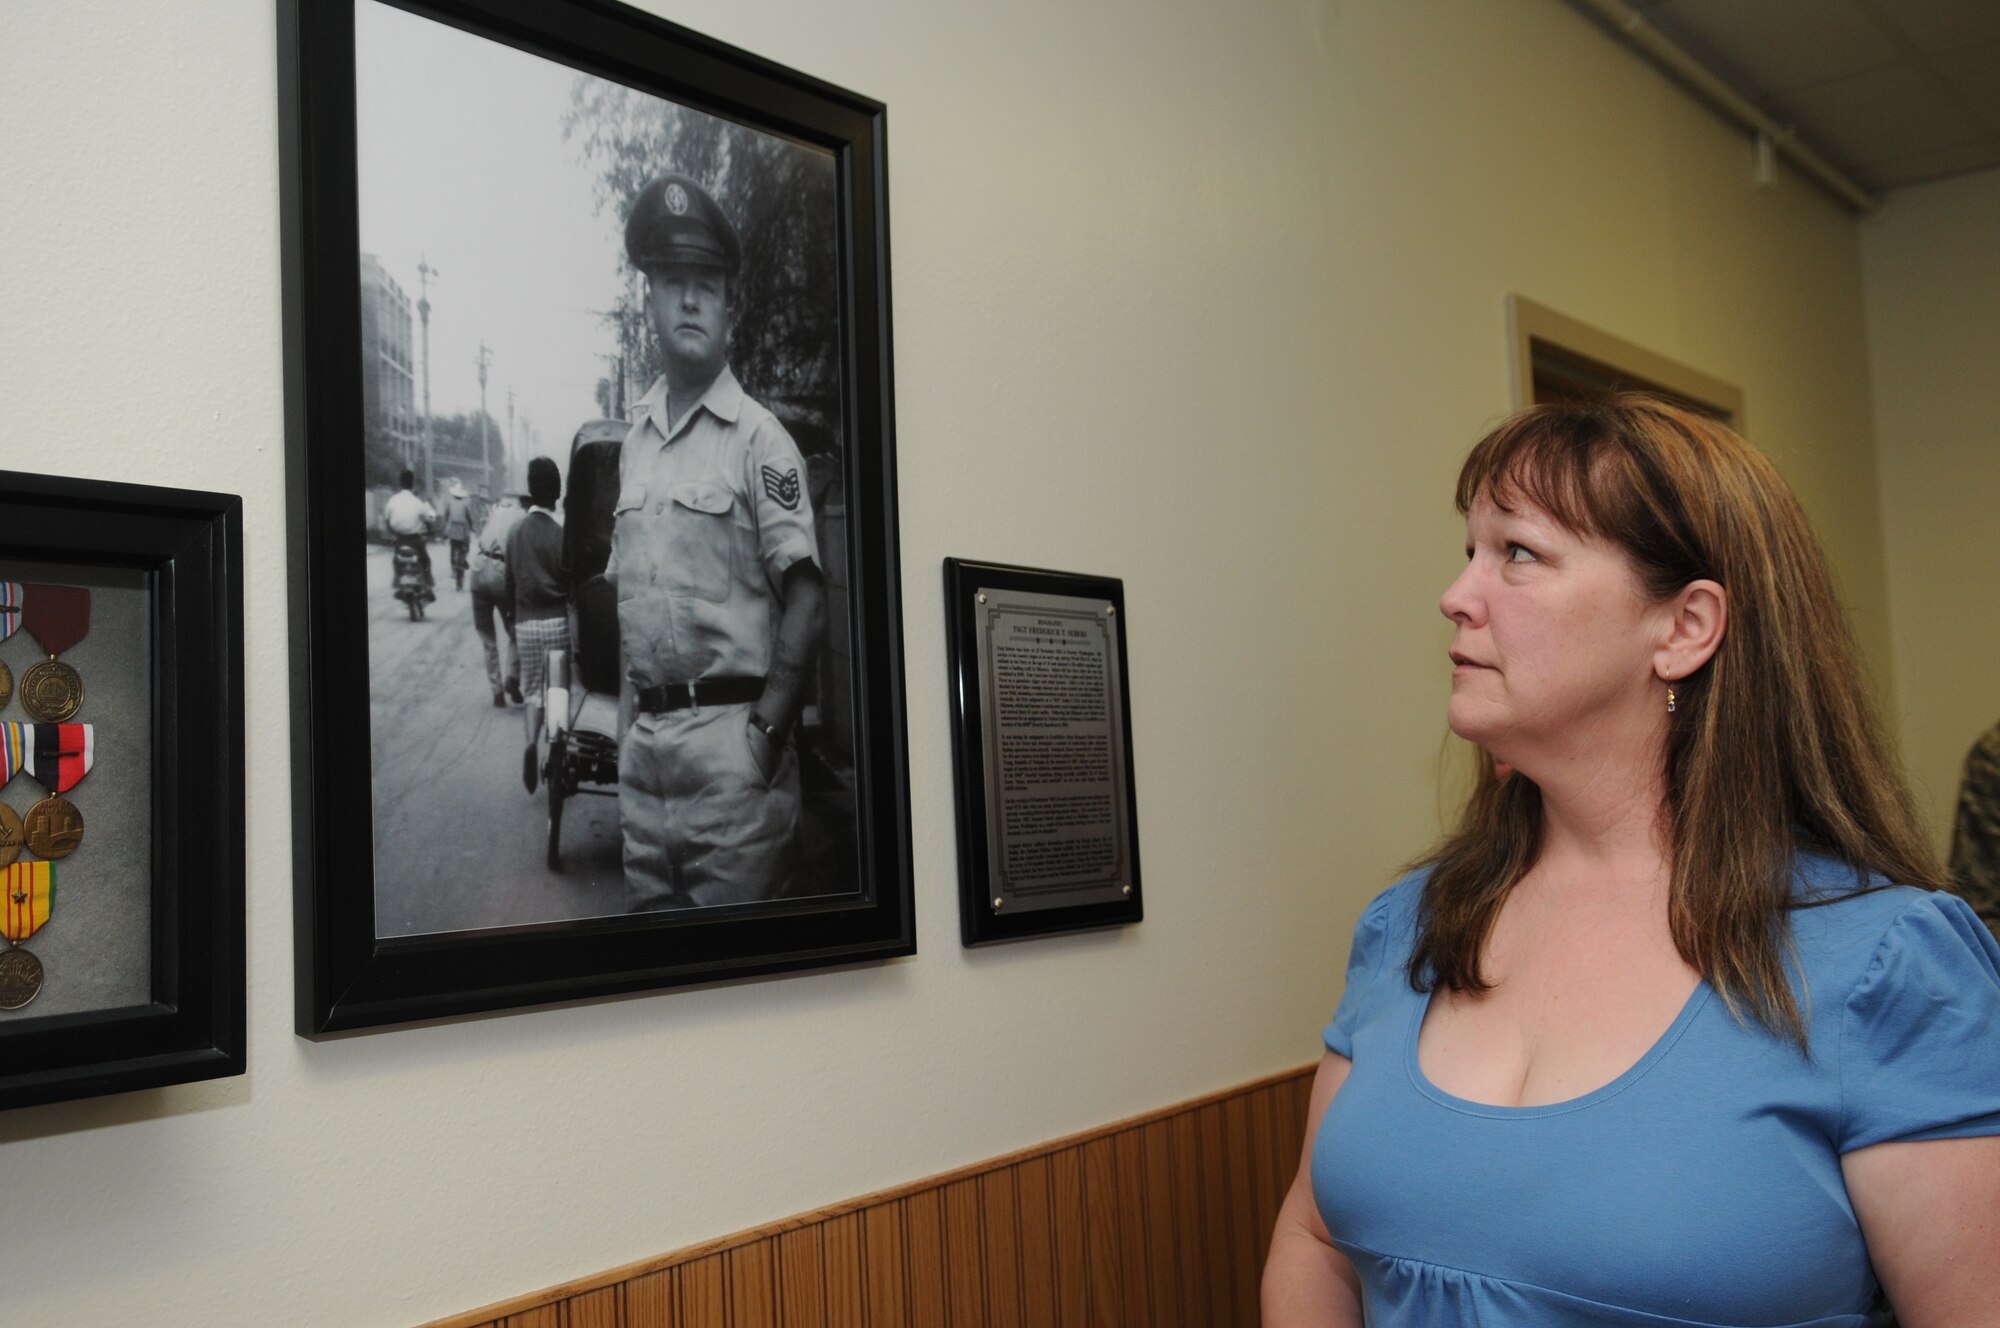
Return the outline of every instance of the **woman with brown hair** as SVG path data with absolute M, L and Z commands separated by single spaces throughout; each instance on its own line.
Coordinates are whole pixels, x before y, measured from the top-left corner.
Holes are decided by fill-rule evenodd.
M 1310 1101 L 1304 1159 L 1279 1216 L 1264 1280 L 1265 1325 L 1766 1325 L 1860 1328 L 1883 1289 L 1905 1328 L 2000 1323 L 2000 946 L 1944 883 L 1870 705 L 1824 558 L 1796 500 L 1769 462 L 1721 424 L 1648 396 L 1523 411 L 1479 443 L 1458 479 L 1469 563 L 1440 601 L 1453 626 L 1450 728 L 1480 748 L 1480 777 L 1458 828 L 1364 911 Z

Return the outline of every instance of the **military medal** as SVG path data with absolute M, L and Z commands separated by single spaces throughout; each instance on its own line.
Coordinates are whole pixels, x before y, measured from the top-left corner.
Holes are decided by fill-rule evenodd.
M 32 1001 L 42 988 L 44 977 L 42 965 L 35 955 L 25 949 L 15 948 L 0 954 L 0 1010 L 9 1011 L 19 1009 Z
M 82 706 L 84 695 L 83 681 L 75 669 L 56 657 L 86 635 L 89 623 L 90 590 L 79 587 L 31 584 L 24 587 L 20 620 L 50 657 L 25 671 L 20 686 L 24 706 L 35 719 L 48 723 L 61 723 L 72 718 Z
M 16 946 L 0 954 L 0 1010 L 17 1010 L 32 1001 L 42 988 L 44 977 L 42 966 L 36 955 L 17 947 L 48 922 L 55 892 L 56 868 L 48 862 L 26 862 L 0 867 L 0 933 Z
M 24 843 L 24 833 L 20 816 L 12 807 L 0 802 L 0 868 L 12 864 L 19 856 Z
M 23 861 L 0 868 L 0 934 L 17 945 L 33 936 L 50 918 L 56 889 L 57 869 L 55 864 L 44 861 Z
M 62 797 L 50 796 L 33 805 L 23 819 L 23 833 L 28 849 L 42 859 L 53 860 L 66 857 L 78 847 L 84 832 L 83 819 L 74 804 Z
M 59 723 L 75 715 L 83 702 L 83 683 L 75 669 L 52 656 L 28 668 L 21 679 L 22 703 L 31 715 L 44 722 Z
M 0 660 L 0 708 L 4 708 L 11 698 L 14 687 L 14 681 L 11 671 L 4 662 Z

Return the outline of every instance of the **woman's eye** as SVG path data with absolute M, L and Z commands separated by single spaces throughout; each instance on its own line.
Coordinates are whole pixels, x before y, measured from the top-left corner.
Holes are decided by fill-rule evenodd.
M 1512 562 L 1530 562 L 1537 561 L 1535 554 L 1524 546 L 1517 543 L 1510 542 L 1505 545 L 1507 561 Z

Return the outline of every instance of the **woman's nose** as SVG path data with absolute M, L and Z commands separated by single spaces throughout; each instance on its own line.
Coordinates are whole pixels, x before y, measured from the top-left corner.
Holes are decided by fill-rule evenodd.
M 1478 602 L 1476 591 L 1476 564 L 1469 559 L 1466 566 L 1441 595 L 1439 603 L 1440 610 L 1446 618 L 1455 622 L 1473 620 Z

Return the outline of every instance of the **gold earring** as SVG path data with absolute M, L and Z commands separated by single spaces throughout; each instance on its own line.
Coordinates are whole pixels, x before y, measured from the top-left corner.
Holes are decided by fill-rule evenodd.
M 1670 684 L 1667 688 L 1667 696 L 1666 709 L 1669 714 L 1676 712 L 1676 692 Z

